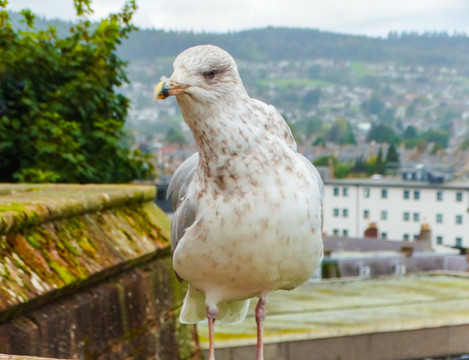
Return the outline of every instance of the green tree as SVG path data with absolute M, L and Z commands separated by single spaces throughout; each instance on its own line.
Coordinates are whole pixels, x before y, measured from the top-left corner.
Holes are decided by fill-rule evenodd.
M 326 142 L 324 138 L 325 137 L 318 136 L 312 143 L 311 145 L 313 146 L 317 146 L 319 145 L 324 148 L 326 146 Z
M 338 163 L 334 168 L 334 177 L 339 179 L 341 178 L 345 178 L 350 174 L 352 169 L 352 165 L 342 163 Z
M 325 140 L 336 143 L 341 145 L 346 144 L 356 144 L 355 136 L 352 131 L 352 128 L 350 124 L 346 119 L 342 118 L 336 118 L 333 122 L 331 126 L 328 130 L 325 135 Z
M 380 146 L 376 160 L 375 167 L 375 173 L 381 174 L 384 175 L 385 173 L 385 169 L 386 165 L 384 160 L 383 158 L 383 154 L 382 149 Z
M 371 97 L 367 100 L 366 100 L 361 104 L 361 108 L 365 113 L 369 114 L 380 115 L 383 111 L 385 109 L 385 105 L 377 93 L 373 93 Z
M 368 171 L 368 166 L 364 159 L 363 160 L 363 156 L 359 156 L 361 157 L 357 158 L 351 170 L 352 173 L 358 174 L 363 173 L 367 173 Z
M 402 137 L 404 140 L 411 139 L 419 137 L 418 136 L 417 128 L 411 125 L 410 125 L 406 127 L 406 128 L 402 133 Z
M 447 132 L 443 130 L 429 130 L 424 133 L 422 137 L 425 140 L 429 143 L 436 143 L 440 144 L 444 149 L 448 146 L 449 136 Z
M 388 149 L 385 160 L 385 163 L 399 163 L 399 155 L 397 151 L 396 146 L 393 144 L 391 144 Z
M 70 27 L 70 34 L 66 37 L 58 37 L 54 27 L 34 32 L 34 15 L 28 10 L 21 11 L 28 30 L 14 30 L 6 10 L 7 0 L 0 1 L 0 49 L 0 150 L 0 181 L 104 183 L 109 182 L 125 182 L 138 178 L 150 177 L 153 170 L 148 158 L 141 155 L 139 151 L 130 152 L 120 141 L 130 101 L 116 91 L 118 87 L 128 81 L 124 69 L 126 63 L 116 55 L 117 45 L 135 28 L 130 22 L 136 7 L 135 1 L 128 0 L 120 13 L 112 14 L 94 27 L 84 17 L 92 12 L 90 0 L 73 0 L 80 21 Z
M 313 164 L 316 166 L 329 166 L 330 164 L 334 165 L 334 166 L 338 164 L 338 161 L 336 157 L 331 155 L 325 155 L 320 157 L 319 157 L 313 161 Z
M 379 124 L 373 124 L 367 135 L 366 141 L 370 142 L 371 141 L 375 141 L 379 143 L 384 143 L 382 142 L 391 143 L 399 143 L 399 137 L 390 126 L 381 123 Z

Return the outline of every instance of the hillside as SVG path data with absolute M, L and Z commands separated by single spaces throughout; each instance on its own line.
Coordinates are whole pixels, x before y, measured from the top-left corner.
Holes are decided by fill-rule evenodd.
M 325 58 L 337 60 L 376 62 L 394 62 L 407 65 L 425 65 L 452 66 L 468 68 L 469 60 L 469 37 L 463 34 L 429 33 L 422 34 L 412 33 L 390 33 L 387 38 L 376 38 L 325 32 L 313 29 L 279 28 L 270 27 L 230 33 L 197 33 L 142 29 L 131 34 L 129 39 L 123 42 L 118 52 L 125 60 L 151 60 L 164 57 L 173 57 L 183 50 L 193 45 L 210 43 L 225 48 L 237 58 L 250 61 L 258 61 L 301 60 L 315 58 Z M 36 17 L 36 28 L 43 29 L 50 25 L 56 26 L 59 34 L 66 34 L 69 24 L 60 20 L 48 20 Z M 24 26 L 17 22 L 22 16 L 18 13 L 11 13 L 13 21 L 18 27 Z
M 128 41 L 123 44 L 121 51 L 122 56 L 130 60 L 141 58 L 150 58 L 173 56 L 188 47 L 198 44 L 209 43 L 223 47 L 236 57 L 244 60 L 257 61 L 300 60 L 314 58 L 325 58 L 337 60 L 345 60 L 374 62 L 393 61 L 404 64 L 414 65 L 465 66 L 469 63 L 469 38 L 464 35 L 450 36 L 444 33 L 438 34 L 430 33 L 421 35 L 412 33 L 404 34 L 390 34 L 387 39 L 339 34 L 310 29 L 278 28 L 269 27 L 262 29 L 256 29 L 224 34 L 203 34 L 184 32 L 167 32 L 160 30 L 143 30 L 132 34 Z

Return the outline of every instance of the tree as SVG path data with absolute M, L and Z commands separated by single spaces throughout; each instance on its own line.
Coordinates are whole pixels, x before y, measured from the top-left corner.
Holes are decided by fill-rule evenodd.
M 389 126 L 384 124 L 373 124 L 367 135 L 366 142 L 375 141 L 382 144 L 383 142 L 390 143 L 399 143 L 399 137 L 395 133 L 393 129 Z
M 411 125 L 410 125 L 406 127 L 402 134 L 402 138 L 405 140 L 410 139 L 417 138 L 418 136 L 417 128 Z
M 373 93 L 372 96 L 361 104 L 361 108 L 365 113 L 369 114 L 380 115 L 383 111 L 385 109 L 385 105 L 380 98 L 376 93 Z
M 431 143 L 431 142 L 440 144 L 445 149 L 448 145 L 449 140 L 449 136 L 447 132 L 443 130 L 429 130 L 424 133 L 422 137 L 425 140 L 429 143 Z
M 357 158 L 351 170 L 351 172 L 358 174 L 368 172 L 368 166 L 364 159 L 363 160 L 363 156 L 359 156 L 361 157 Z
M 399 163 L 399 155 L 396 148 L 394 144 L 391 144 L 388 149 L 385 160 L 385 163 Z
M 334 177 L 339 179 L 341 178 L 345 178 L 350 174 L 352 167 L 352 165 L 340 163 L 334 167 Z
M 83 16 L 92 13 L 90 0 L 75 0 L 74 5 L 80 21 L 70 27 L 70 36 L 59 38 L 54 26 L 42 31 L 34 31 L 34 15 L 28 10 L 21 11 L 28 30 L 14 31 L 6 11 L 7 0 L 0 1 L 0 53 L 0 159 L 0 181 L 103 183 L 108 182 L 125 182 L 138 178 L 150 177 L 153 169 L 148 157 L 141 155 L 139 151 L 130 152 L 120 141 L 130 101 L 116 91 L 118 87 L 128 81 L 124 69 L 126 63 L 116 55 L 117 45 L 135 28 L 130 22 L 136 7 L 135 1 L 128 0 L 120 13 L 111 15 L 93 27 Z
M 350 124 L 346 119 L 342 118 L 336 118 L 327 132 L 326 131 L 325 138 L 326 140 L 332 142 L 342 145 L 347 144 L 356 144 L 355 136 L 352 131 L 352 128 Z
M 375 167 L 375 173 L 376 173 L 384 175 L 385 173 L 385 167 L 386 165 L 384 160 L 383 159 L 383 154 L 382 149 L 380 146 L 376 160 Z
M 319 145 L 324 148 L 326 145 L 325 139 L 323 137 L 319 136 L 312 142 L 312 144 L 310 145 L 315 146 L 319 146 Z
M 318 166 L 328 166 L 332 163 L 334 166 L 338 164 L 338 161 L 336 157 L 331 155 L 327 155 L 319 157 L 313 161 L 313 165 Z

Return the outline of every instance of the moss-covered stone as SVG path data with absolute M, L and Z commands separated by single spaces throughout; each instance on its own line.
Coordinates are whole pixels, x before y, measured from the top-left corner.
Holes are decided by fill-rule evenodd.
M 177 320 L 184 296 L 184 285 L 177 280 L 171 266 L 170 231 L 170 219 L 153 202 L 156 190 L 154 186 L 126 185 L 58 185 L 0 184 L 0 353 L 9 351 L 61 358 L 102 359 L 122 359 L 126 358 L 155 359 L 155 354 L 162 359 L 200 359 L 194 327 L 180 324 Z
M 90 185 L 36 185 L 32 187 L 25 185 L 0 184 L 0 281 L 1 285 L 0 298 L 0 321 L 4 321 L 17 314 L 30 306 L 34 306 L 77 287 L 86 285 L 140 263 L 158 254 L 167 255 L 169 251 L 169 221 L 166 215 L 160 211 L 152 201 L 156 190 L 154 186 Z
M 0 235 L 5 233 L 53 220 L 103 210 L 131 203 L 142 203 L 148 201 L 152 201 L 156 193 L 155 186 L 133 185 L 77 185 L 43 184 L 32 187 L 27 184 L 0 184 Z

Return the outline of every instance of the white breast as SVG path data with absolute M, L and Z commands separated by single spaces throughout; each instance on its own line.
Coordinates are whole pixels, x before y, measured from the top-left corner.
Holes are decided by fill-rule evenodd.
M 306 281 L 318 267 L 322 257 L 321 210 L 319 188 L 308 168 L 291 153 L 282 161 L 280 156 L 276 164 L 261 164 L 263 156 L 257 156 L 257 160 L 252 159 L 246 177 L 236 179 L 237 187 L 220 193 L 206 188 L 200 199 L 199 213 L 194 224 L 187 229 L 174 254 L 174 269 L 180 276 L 205 293 L 209 302 L 245 299 L 277 289 L 291 289 Z M 216 186 L 214 181 L 207 181 L 207 187 Z

